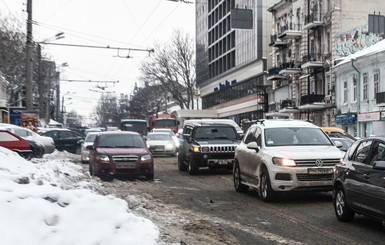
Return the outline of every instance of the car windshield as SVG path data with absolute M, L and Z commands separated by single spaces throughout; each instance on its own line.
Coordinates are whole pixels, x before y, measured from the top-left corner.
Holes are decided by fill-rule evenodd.
M 197 127 L 195 133 L 195 139 L 200 140 L 205 139 L 210 140 L 221 139 L 225 139 L 236 140 L 237 137 L 235 129 L 233 127 L 223 126 L 207 126 L 203 127 Z
M 332 145 L 332 143 L 329 139 L 323 132 L 320 128 L 312 128 L 298 127 L 296 128 L 273 128 L 265 129 L 265 142 L 266 146 L 281 146 L 302 145 Z
M 112 135 L 101 135 L 98 143 L 97 147 L 104 148 L 145 148 L 145 144 L 141 136 L 137 135 L 119 134 L 116 134 Z
M 85 140 L 87 142 L 94 142 L 95 138 L 96 138 L 97 134 L 88 134 Z
M 147 140 L 171 140 L 171 136 L 167 134 L 151 134 L 147 135 Z

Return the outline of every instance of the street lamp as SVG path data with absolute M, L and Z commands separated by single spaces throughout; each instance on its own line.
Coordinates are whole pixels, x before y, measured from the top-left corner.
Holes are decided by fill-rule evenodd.
M 62 97 L 62 112 L 61 110 L 62 116 L 62 123 L 65 123 L 64 117 L 65 113 L 64 108 L 65 110 L 64 106 L 65 96 L 77 93 L 75 92 L 67 92 L 63 94 Z M 73 97 L 68 97 L 67 100 L 71 100 L 72 98 Z

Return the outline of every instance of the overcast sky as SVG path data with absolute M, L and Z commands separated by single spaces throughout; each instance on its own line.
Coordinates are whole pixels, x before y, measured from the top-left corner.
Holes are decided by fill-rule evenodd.
M 195 38 L 195 5 L 164 0 L 33 0 L 33 13 L 32 17 L 34 21 L 33 30 L 34 42 L 40 42 L 46 40 L 57 43 L 84 45 L 105 46 L 146 50 L 154 48 L 156 43 L 160 44 L 166 42 L 170 39 L 173 30 L 177 29 L 181 30 Z M 96 87 L 108 87 L 103 91 L 112 91 L 129 94 L 140 74 L 138 68 L 142 59 L 149 54 L 145 51 L 133 51 L 129 52 L 121 50 L 81 48 L 64 46 L 43 45 L 43 52 L 58 64 L 68 63 L 68 67 L 59 67 L 61 72 L 61 79 L 66 80 L 118 81 L 115 85 L 111 83 L 71 82 L 61 81 L 62 94 L 77 92 L 65 96 L 65 107 L 69 110 L 74 109 L 80 114 L 87 116 L 95 107 L 102 90 Z M 25 10 L 27 0 L 0 0 L 1 15 L 19 19 L 24 24 L 27 17 Z M 50 39 L 60 32 L 64 32 L 65 39 L 56 40 Z M 131 55 L 130 59 L 117 57 Z M 21 31 L 25 32 L 26 27 Z

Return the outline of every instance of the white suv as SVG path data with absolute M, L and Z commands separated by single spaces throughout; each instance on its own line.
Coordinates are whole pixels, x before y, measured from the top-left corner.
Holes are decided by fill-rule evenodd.
M 333 186 L 332 181 L 333 169 L 336 164 L 340 162 L 343 154 L 330 139 L 320 128 L 311 123 L 299 120 L 262 120 L 251 126 L 247 131 L 241 143 L 236 149 L 233 173 L 234 187 L 237 192 L 246 192 L 250 187 L 258 189 L 260 198 L 265 201 L 271 201 L 277 196 L 279 192 L 311 190 L 314 191 L 331 191 Z

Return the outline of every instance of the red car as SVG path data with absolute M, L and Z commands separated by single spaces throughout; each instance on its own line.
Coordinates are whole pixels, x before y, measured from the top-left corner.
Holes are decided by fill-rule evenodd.
M 28 160 L 32 158 L 33 157 L 33 153 L 29 142 L 17 135 L 13 133 L 6 130 L 0 130 L 0 146 L 16 152 L 21 156 Z
M 104 132 L 101 132 L 96 138 L 93 145 L 87 146 L 87 149 L 90 150 L 90 155 L 89 166 L 90 174 L 104 178 L 111 178 L 114 176 L 121 176 L 132 177 L 143 176 L 151 180 L 154 178 L 154 164 L 152 155 L 139 133 L 128 131 L 108 131 Z

